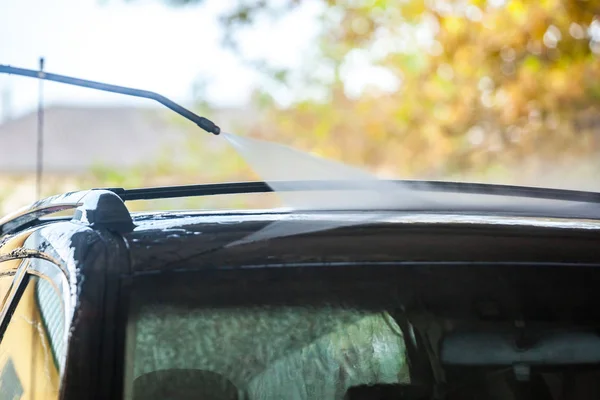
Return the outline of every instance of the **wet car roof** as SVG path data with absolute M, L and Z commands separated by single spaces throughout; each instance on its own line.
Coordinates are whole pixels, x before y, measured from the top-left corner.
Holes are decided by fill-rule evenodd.
M 600 229 L 600 220 L 588 219 L 549 218 L 537 217 L 483 214 L 423 212 L 419 213 L 400 211 L 369 211 L 365 210 L 348 212 L 349 211 L 294 211 L 287 209 L 270 209 L 266 210 L 203 211 L 192 212 L 188 211 L 156 212 L 146 212 L 132 213 L 132 219 L 136 227 L 130 235 L 146 230 L 178 228 L 183 229 L 187 226 L 203 224 L 232 224 L 250 222 L 273 222 L 292 216 L 296 220 L 307 220 L 314 219 L 357 220 L 366 213 L 376 213 L 380 216 L 379 221 L 389 223 L 416 224 L 420 223 L 431 224 L 460 224 L 536 226 L 540 227 L 570 229 Z
M 284 210 L 257 211 L 154 213 L 140 213 L 132 215 L 135 228 L 130 232 L 123 234 L 132 254 L 132 267 L 134 272 L 143 273 L 172 270 L 296 264 L 300 263 L 379 262 L 422 260 L 445 260 L 449 261 L 464 259 L 464 254 L 457 254 L 455 249 L 477 246 L 487 250 L 478 253 L 481 260 L 509 260 L 520 251 L 515 245 L 515 240 L 521 240 L 519 247 L 524 250 L 528 246 L 541 246 L 541 236 L 556 235 L 577 237 L 578 252 L 583 260 L 587 257 L 600 232 L 600 221 L 563 219 L 438 213 L 377 212 L 378 220 L 363 224 L 365 212 L 292 212 Z M 274 222 L 285 220 L 293 234 L 295 225 L 318 220 L 334 220 L 357 224 L 331 230 L 287 236 L 235 246 L 231 245 Z M 548 260 L 553 256 L 550 249 L 542 258 Z M 468 257 L 477 259 L 477 248 Z M 435 242 L 436 254 L 428 250 Z M 581 239 L 589 236 L 590 242 Z

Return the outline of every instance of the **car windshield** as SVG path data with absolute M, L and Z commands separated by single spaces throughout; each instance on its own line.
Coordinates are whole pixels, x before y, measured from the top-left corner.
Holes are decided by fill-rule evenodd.
M 158 292 L 156 284 L 140 285 L 133 293 L 128 330 L 125 385 L 126 399 L 322 399 L 342 399 L 350 388 L 363 385 L 382 384 L 408 384 L 410 380 L 403 332 L 391 314 L 391 304 L 370 304 L 360 288 L 326 283 L 320 289 L 304 285 L 276 282 L 271 287 L 252 279 L 260 288 L 257 293 L 241 281 L 209 285 L 193 278 L 185 277 L 173 281 L 176 286 L 163 284 Z M 350 293 L 365 300 L 347 302 Z

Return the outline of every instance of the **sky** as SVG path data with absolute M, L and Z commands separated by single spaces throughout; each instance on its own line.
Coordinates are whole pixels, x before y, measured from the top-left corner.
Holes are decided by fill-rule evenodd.
M 221 44 L 222 31 L 217 17 L 226 10 L 228 1 L 208 0 L 203 5 L 174 8 L 166 6 L 157 0 L 26 0 L 0 0 L 0 64 L 37 70 L 39 57 L 45 57 L 45 71 L 114 84 L 154 91 L 188 106 L 192 102 L 194 83 L 204 81 L 208 83 L 206 94 L 207 100 L 218 106 L 241 106 L 247 103 L 252 88 L 260 83 L 258 75 Z M 318 11 L 316 3 L 310 3 L 284 20 L 270 24 L 264 23 L 244 35 L 242 42 L 244 54 L 254 57 L 263 57 L 279 65 L 292 66 L 300 62 L 316 33 L 316 25 L 312 23 Z M 47 81 L 44 85 L 45 104 L 112 105 L 153 105 L 151 101 L 54 83 Z M 7 110 L 13 118 L 34 110 L 38 101 L 38 82 L 34 79 L 0 74 L 0 93 L 10 92 L 9 102 L 3 101 L 0 108 Z

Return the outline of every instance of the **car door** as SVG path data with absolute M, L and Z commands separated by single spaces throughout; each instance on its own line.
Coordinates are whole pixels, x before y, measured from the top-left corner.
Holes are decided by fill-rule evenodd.
M 59 266 L 45 259 L 34 257 L 21 260 L 18 269 L 11 275 L 4 275 L 12 278 L 6 295 L 0 320 L 0 399 L 58 399 L 59 395 L 61 376 L 64 370 L 66 353 L 68 328 L 65 316 L 68 303 L 68 283 L 66 275 Z

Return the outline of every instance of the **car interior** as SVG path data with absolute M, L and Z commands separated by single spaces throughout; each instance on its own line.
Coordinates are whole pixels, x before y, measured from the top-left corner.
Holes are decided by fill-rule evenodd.
M 600 395 L 600 338 L 592 324 L 577 319 L 576 301 L 571 309 L 555 308 L 550 297 L 520 297 L 520 305 L 514 310 L 516 293 L 490 289 L 489 274 L 499 273 L 491 267 L 479 273 L 480 284 L 471 272 L 472 281 L 460 280 L 460 275 L 475 267 L 456 268 L 453 272 L 454 280 L 446 279 L 447 271 L 431 266 L 398 272 L 398 268 L 361 266 L 354 269 L 312 268 L 265 273 L 260 271 L 226 271 L 195 277 L 189 273 L 161 277 L 161 292 L 150 279 L 140 283 L 133 291 L 127 335 L 125 399 L 373 399 L 538 399 L 542 400 L 593 399 Z M 584 283 L 585 271 L 577 270 L 561 289 L 555 286 L 554 297 L 565 296 Z M 544 270 L 520 266 L 519 285 L 523 290 L 532 284 L 527 275 L 544 277 Z M 409 289 L 415 274 L 430 274 L 431 291 Z M 534 318 L 532 313 L 543 299 L 549 309 Z M 565 278 L 549 270 L 545 276 L 549 280 Z M 446 292 L 434 289 L 445 279 Z M 509 266 L 499 276 L 511 276 Z

